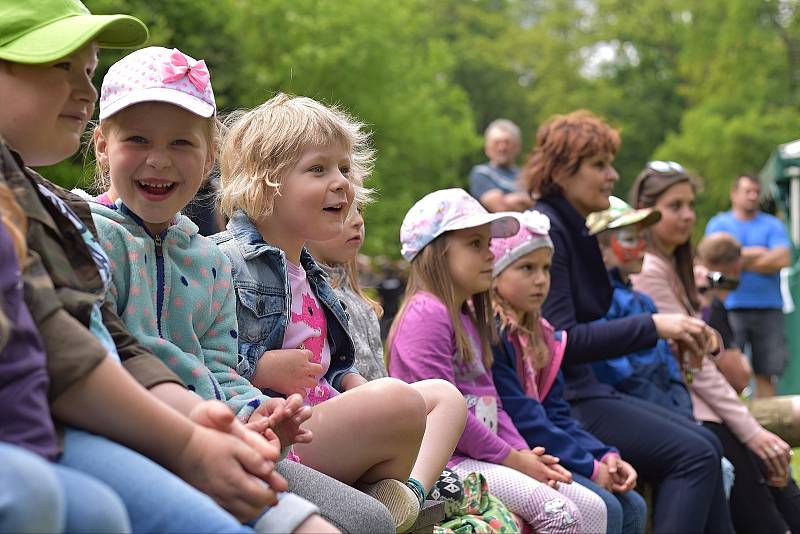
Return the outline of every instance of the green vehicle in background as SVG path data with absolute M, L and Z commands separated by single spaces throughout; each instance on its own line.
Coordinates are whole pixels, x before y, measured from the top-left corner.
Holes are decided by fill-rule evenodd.
M 759 173 L 763 200 L 768 204 L 774 204 L 778 215 L 784 222 L 792 243 L 792 265 L 781 272 L 782 292 L 784 297 L 785 329 L 791 357 L 789 365 L 778 385 L 778 392 L 782 395 L 800 394 L 800 339 L 800 139 L 778 146 Z

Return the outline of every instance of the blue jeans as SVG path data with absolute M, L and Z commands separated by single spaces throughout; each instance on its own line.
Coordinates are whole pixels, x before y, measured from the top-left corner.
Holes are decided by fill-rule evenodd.
M 0 532 L 54 532 L 86 533 L 95 532 L 122 533 L 130 532 L 130 526 L 126 510 L 119 497 L 106 485 L 81 472 L 51 462 L 18 446 L 0 442 Z
M 133 532 L 184 532 L 189 533 L 202 532 L 253 533 L 252 529 L 241 525 L 239 521 L 219 506 L 209 497 L 167 470 L 137 452 L 102 437 L 74 429 L 66 429 L 63 452 L 59 464 L 76 469 L 104 482 L 120 496 L 127 509 Z
M 573 472 L 574 481 L 596 493 L 606 504 L 607 512 L 607 534 L 639 534 L 644 533 L 646 525 L 647 515 L 646 503 L 643 497 L 633 490 L 623 494 L 610 492 L 585 477 Z

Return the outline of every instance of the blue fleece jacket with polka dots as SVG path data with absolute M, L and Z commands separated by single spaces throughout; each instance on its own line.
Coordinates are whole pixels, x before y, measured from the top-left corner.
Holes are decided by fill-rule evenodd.
M 236 372 L 238 353 L 236 302 L 229 260 L 212 241 L 198 234 L 198 228 L 188 217 L 178 214 L 169 227 L 158 235 L 150 235 L 137 215 L 118 200 L 115 205 L 107 206 L 94 202 L 90 203 L 100 242 L 111 261 L 113 278 L 108 297 L 132 334 L 171 368 L 184 382 L 188 388 L 204 398 L 224 401 L 242 421 L 247 421 L 254 410 L 269 398 Z

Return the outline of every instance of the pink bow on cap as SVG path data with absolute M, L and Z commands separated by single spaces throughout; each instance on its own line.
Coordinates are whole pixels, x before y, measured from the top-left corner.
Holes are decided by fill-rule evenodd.
M 199 91 L 203 91 L 209 82 L 210 78 L 210 74 L 204 60 L 200 60 L 190 65 L 187 57 L 177 49 L 173 49 L 170 59 L 168 63 L 163 64 L 162 69 L 163 82 L 170 83 L 178 81 L 186 75 L 191 82 Z

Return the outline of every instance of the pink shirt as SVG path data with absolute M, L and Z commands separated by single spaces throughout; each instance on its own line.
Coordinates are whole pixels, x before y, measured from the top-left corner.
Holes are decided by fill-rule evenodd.
M 338 393 L 327 381 L 324 377 L 330 366 L 330 350 L 327 340 L 327 328 L 325 315 L 307 280 L 306 273 L 302 267 L 287 261 L 287 268 L 291 292 L 291 308 L 290 319 L 285 332 L 282 348 L 289 349 L 300 348 L 310 350 L 312 354 L 311 361 L 322 365 L 322 372 L 317 378 L 318 382 L 314 389 L 309 390 L 306 399 L 307 404 L 316 405 L 334 396 Z

